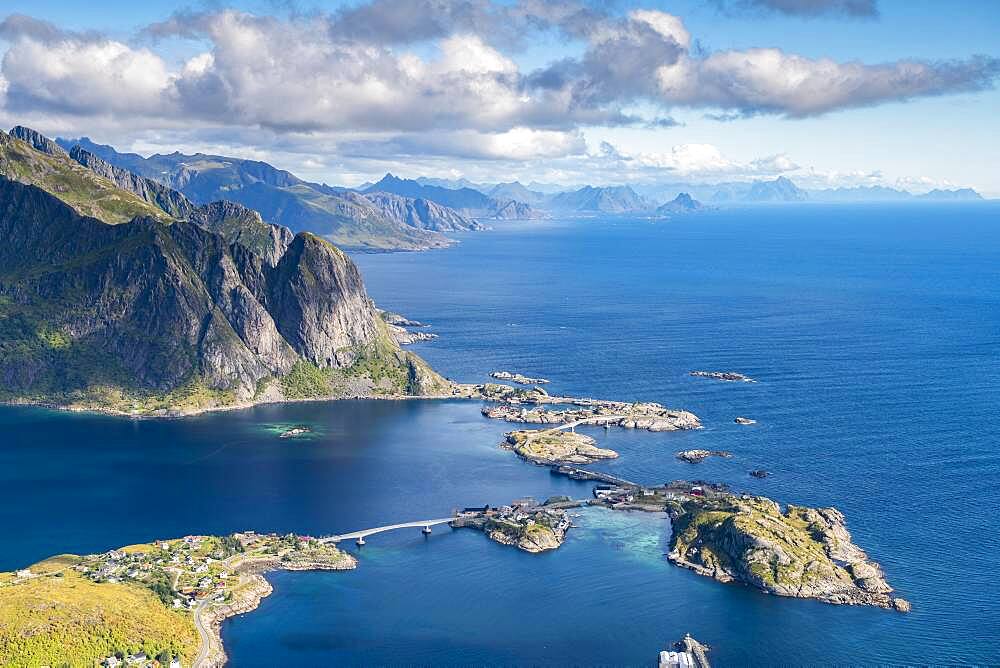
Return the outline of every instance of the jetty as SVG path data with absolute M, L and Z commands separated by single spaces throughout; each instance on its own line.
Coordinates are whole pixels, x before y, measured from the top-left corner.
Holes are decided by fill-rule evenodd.
M 708 648 L 686 633 L 684 638 L 674 644 L 674 650 L 666 650 L 659 653 L 658 668 L 711 668 L 706 655 Z

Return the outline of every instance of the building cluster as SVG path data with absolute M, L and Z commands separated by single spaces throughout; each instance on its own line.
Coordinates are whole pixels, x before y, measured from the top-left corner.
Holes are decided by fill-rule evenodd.
M 157 666 L 160 668 L 183 668 L 180 660 L 175 655 L 166 661 L 160 661 L 150 657 L 144 652 L 140 651 L 135 653 L 127 655 L 114 655 L 106 657 L 100 664 L 106 668 L 145 668 L 153 666 Z

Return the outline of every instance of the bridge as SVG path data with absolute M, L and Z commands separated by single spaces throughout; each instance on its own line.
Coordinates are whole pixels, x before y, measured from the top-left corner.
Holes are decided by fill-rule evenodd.
M 358 545 L 364 545 L 366 537 L 376 534 L 384 532 L 407 528 L 422 528 L 423 534 L 430 534 L 432 526 L 444 524 L 451 522 L 457 518 L 453 517 L 433 519 L 389 525 L 356 531 L 348 533 L 319 538 L 319 542 L 326 543 L 337 543 L 344 540 L 355 539 Z

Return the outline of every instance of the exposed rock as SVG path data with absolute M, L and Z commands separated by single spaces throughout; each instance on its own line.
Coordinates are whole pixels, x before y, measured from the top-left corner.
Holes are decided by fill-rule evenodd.
M 440 232 L 475 230 L 486 229 L 483 225 L 450 208 L 427 199 L 406 197 L 386 192 L 369 192 L 363 195 L 392 220 L 412 227 Z
M 749 425 L 756 424 L 756 420 L 741 416 L 739 416 L 734 419 L 734 423 L 741 425 Z
M 132 193 L 175 217 L 186 218 L 190 216 L 196 207 L 188 198 L 176 191 L 156 181 L 135 174 L 111 164 L 77 145 L 70 150 L 70 158 L 97 174 L 108 179 L 119 188 Z
M 180 221 L 167 225 L 145 217 L 115 226 L 81 216 L 58 198 L 38 188 L 0 179 L 0 267 L 0 322 L 10 346 L 0 349 L 0 386 L 4 398 L 144 412 L 197 402 L 197 407 L 251 402 L 271 379 L 285 377 L 305 361 L 312 367 L 304 395 L 297 375 L 294 396 L 334 396 L 336 392 L 322 374 L 334 372 L 371 380 L 369 386 L 342 390 L 351 394 L 449 391 L 446 383 L 423 363 L 394 345 L 368 298 L 356 267 L 339 249 L 311 234 L 298 234 L 275 262 L 238 242 L 234 243 L 196 224 Z M 285 243 L 278 237 L 275 252 Z
M 430 325 L 418 321 L 410 319 L 400 314 L 378 309 L 378 313 L 385 322 L 391 325 L 402 327 L 426 327 Z
M 34 149 L 43 153 L 53 156 L 66 156 L 66 151 L 55 142 L 42 134 L 30 128 L 22 126 L 16 126 L 10 130 L 10 136 L 30 144 Z
M 699 463 L 711 456 L 715 456 L 725 458 L 732 458 L 732 453 L 725 451 L 712 451 L 701 449 L 692 449 L 676 453 L 677 458 L 690 463 Z
M 689 375 L 696 377 L 702 377 L 731 382 L 757 382 L 753 379 L 740 373 L 734 372 L 702 371 L 692 371 Z
M 540 464 L 587 464 L 599 460 L 618 458 L 618 453 L 613 450 L 598 448 L 593 437 L 564 430 L 523 430 L 506 433 L 504 445 L 525 459 Z
M 539 387 L 527 389 L 497 384 L 462 386 L 467 396 L 492 401 L 505 402 L 500 405 L 482 408 L 482 414 L 489 418 L 529 424 L 567 424 L 575 422 L 653 431 L 669 431 L 702 428 L 697 416 L 690 412 L 666 408 L 655 402 L 640 402 L 632 403 L 604 400 L 551 396 Z M 546 404 L 571 406 L 562 410 L 549 410 L 542 408 L 524 408 L 521 404 L 541 405 Z
M 669 561 L 724 582 L 738 581 L 776 595 L 818 599 L 827 603 L 865 605 L 902 609 L 908 608 L 906 601 L 897 604 L 878 564 L 869 560 L 866 554 L 853 543 L 840 512 L 832 508 L 816 509 L 790 505 L 783 511 L 777 503 L 764 497 L 726 495 L 700 498 L 694 497 L 669 505 L 673 527 Z
M 531 385 L 548 384 L 550 380 L 542 378 L 534 378 L 522 375 L 523 374 L 504 371 L 494 371 L 489 375 L 493 378 L 500 380 L 504 380 L 524 385 Z
M 439 338 L 437 334 L 428 332 L 412 332 L 403 327 L 391 324 L 387 324 L 390 333 L 397 344 L 402 345 L 408 345 L 419 342 L 425 342 Z
M 491 539 L 502 544 L 514 546 L 527 552 L 534 553 L 560 548 L 571 525 L 570 517 L 565 510 L 543 506 L 503 506 L 498 509 L 488 509 L 484 512 L 461 516 L 451 523 L 453 527 L 468 527 L 481 530 Z

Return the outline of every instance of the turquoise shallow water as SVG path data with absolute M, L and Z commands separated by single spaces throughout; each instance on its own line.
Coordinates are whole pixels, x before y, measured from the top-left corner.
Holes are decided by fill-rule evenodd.
M 711 645 L 718 665 L 999 663 L 998 597 L 1000 474 L 1000 206 L 794 207 L 715 212 L 672 223 L 588 220 L 499 225 L 493 232 L 463 235 L 459 247 L 437 252 L 356 257 L 373 297 L 382 306 L 431 323 L 441 339 L 413 347 L 446 375 L 469 382 L 502 368 L 550 378 L 552 392 L 659 401 L 699 413 L 708 428 L 694 434 L 592 433 L 623 456 L 599 467 L 645 482 L 698 476 L 789 502 L 836 506 L 844 511 L 857 542 L 883 565 L 889 580 L 915 607 L 910 615 L 776 598 L 708 580 L 664 563 L 669 522 L 656 516 L 586 511 L 561 550 L 545 555 L 524 555 L 467 531 L 401 532 L 372 539 L 353 573 L 273 574 L 275 593 L 254 613 L 226 622 L 224 635 L 234 666 L 408 664 L 649 665 L 658 650 L 687 631 Z M 244 529 L 327 533 L 447 513 L 452 507 L 558 493 L 586 494 L 590 487 L 551 475 L 496 448 L 505 425 L 484 420 L 474 404 L 458 402 L 344 402 L 272 406 L 181 421 L 135 422 L 27 409 L 0 408 L 0 519 L 5 527 L 0 568 L 11 568 L 59 551 L 85 552 L 163 536 Z M 760 380 L 755 384 L 729 384 L 688 377 L 691 369 L 737 369 Z M 675 460 L 673 452 L 690 447 L 731 450 L 735 457 L 691 466 Z M 276 439 L 275 428 L 309 423 L 317 432 L 308 439 Z M 749 428 L 732 424 L 736 414 L 759 420 Z M 746 475 L 754 467 L 774 473 L 762 481 Z

